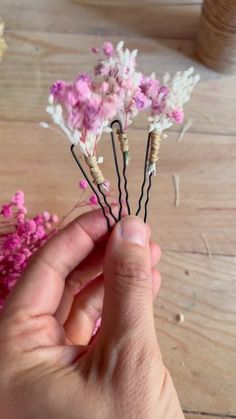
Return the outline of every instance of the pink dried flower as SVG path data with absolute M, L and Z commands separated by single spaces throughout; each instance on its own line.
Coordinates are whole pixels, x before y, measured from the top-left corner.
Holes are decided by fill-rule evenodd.
M 45 227 L 42 225 L 38 225 L 36 231 L 36 235 L 39 240 L 41 240 L 45 238 L 46 234 L 46 228 L 45 230 L 46 225 Z
M 115 49 L 110 42 L 106 42 L 103 47 L 104 59 L 100 59 L 95 68 L 95 75 L 99 76 L 103 81 L 107 83 L 109 87 L 107 93 L 110 97 L 116 94 L 118 100 L 116 102 L 116 113 L 122 124 L 124 131 L 138 113 L 138 111 L 144 109 L 144 103 L 139 102 L 137 97 L 137 107 L 134 98 L 139 91 L 139 85 L 143 75 L 136 71 L 136 60 L 137 50 L 130 51 L 123 48 L 123 42 L 119 42 Z
M 146 109 L 149 105 L 149 101 L 147 96 L 143 93 L 141 91 L 137 91 L 135 95 L 133 101 L 134 99 L 135 106 L 137 110 L 142 110 Z
M 47 212 L 39 214 L 32 219 L 26 218 L 27 209 L 24 206 L 24 193 L 21 191 L 17 191 L 9 203 L 3 205 L 0 214 L 4 220 L 1 222 L 3 229 L 1 234 L 0 232 L 0 309 L 2 306 L 7 296 L 21 275 L 27 265 L 31 255 L 37 251 L 48 238 L 50 233 L 51 235 L 54 230 L 48 228 L 52 226 L 45 220 L 53 218 L 55 222 L 59 220 L 56 216 L 52 216 Z
M 91 51 L 96 54 L 99 53 L 99 48 L 95 47 L 92 47 Z
M 85 190 L 88 188 L 88 182 L 87 181 L 83 179 L 83 180 L 80 181 L 79 184 L 80 189 Z
M 17 191 L 13 197 L 12 198 L 12 203 L 18 207 L 20 209 L 22 209 L 24 206 L 24 192 L 22 191 Z
M 50 220 L 50 216 L 51 217 L 49 212 L 48 211 L 44 211 L 42 215 L 44 219 L 46 222 Z
M 52 96 L 58 100 L 60 100 L 64 98 L 67 92 L 67 90 L 70 85 L 71 84 L 64 81 L 58 80 L 60 81 L 56 81 L 50 88 L 50 92 Z
M 13 233 L 11 234 L 7 234 L 6 238 L 5 239 L 2 244 L 2 249 L 7 250 L 13 251 L 18 249 L 21 243 L 21 239 L 19 235 L 17 233 Z M 4 257 L 4 256 L 2 253 L 2 261 Z
M 9 204 L 6 204 L 2 205 L 0 214 L 5 218 L 10 218 L 13 214 L 12 206 L 10 202 Z
M 151 99 L 157 96 L 158 91 L 159 93 L 160 84 L 159 80 L 157 80 L 154 76 L 152 77 L 143 76 L 143 77 L 140 84 L 140 89 L 142 93 L 144 93 L 145 96 L 147 96 L 147 98 Z
M 160 133 L 168 129 L 175 123 L 182 123 L 184 118 L 183 106 L 189 101 L 193 89 L 200 78 L 199 75 L 194 75 L 194 69 L 190 68 L 189 70 L 182 72 L 177 72 L 172 79 L 168 73 L 163 77 L 163 85 L 159 89 L 158 94 L 152 98 L 151 109 L 151 113 L 149 131 L 156 131 Z
M 23 253 L 18 253 L 20 254 L 16 254 L 15 257 L 15 261 L 17 266 L 19 267 L 25 263 L 26 259 L 26 255 Z
M 91 195 L 89 199 L 89 203 L 92 205 L 97 205 L 98 204 L 98 200 L 95 194 L 94 194 L 92 195 Z
M 159 88 L 158 95 L 159 97 L 164 98 L 170 93 L 170 88 L 167 86 L 162 86 Z
M 34 233 L 36 230 L 36 224 L 34 220 L 27 220 L 25 223 L 25 231 L 29 232 L 30 233 Z
M 70 142 L 79 146 L 80 150 L 86 157 L 95 155 L 97 144 L 100 139 L 102 134 L 107 128 L 111 119 L 116 115 L 116 101 L 117 95 L 112 95 L 106 94 L 106 85 L 103 83 L 95 83 L 87 73 L 83 73 L 78 75 L 73 83 L 64 83 L 62 90 L 60 81 L 59 89 L 54 86 L 51 90 L 52 94 L 49 98 L 49 105 L 46 110 L 52 117 L 54 123 L 60 126 L 64 134 L 69 138 Z M 63 94 L 60 93 L 63 89 Z
M 112 43 L 110 42 L 105 42 L 103 45 L 103 52 L 107 57 L 111 57 L 114 53 L 114 47 Z
M 184 112 L 180 109 L 175 109 L 174 111 L 173 109 L 171 116 L 175 121 L 176 123 L 181 124 L 183 123 L 184 119 Z
M 50 218 L 50 221 L 55 224 L 58 223 L 59 219 L 58 215 L 57 214 L 53 214 Z

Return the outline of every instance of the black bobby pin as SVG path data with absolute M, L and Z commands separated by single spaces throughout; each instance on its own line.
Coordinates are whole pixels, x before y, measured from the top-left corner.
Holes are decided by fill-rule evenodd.
M 124 151 L 123 154 L 123 172 L 124 184 L 124 188 L 126 197 L 125 202 L 126 200 L 126 204 L 128 211 L 128 215 L 131 215 L 131 211 L 129 203 L 129 199 L 128 186 L 128 180 L 126 174 L 127 165 L 126 162 L 126 156 Z
M 150 192 L 152 184 L 152 178 L 153 172 L 149 174 L 149 184 L 147 190 L 147 195 L 145 203 L 144 220 L 145 224 L 147 220 L 147 213 L 148 205 L 150 198 Z
M 145 161 L 144 166 L 143 183 L 142 183 L 140 196 L 138 204 L 138 208 L 136 212 L 136 217 L 140 213 L 142 204 L 142 202 L 144 195 L 144 189 L 146 182 L 147 176 L 148 158 L 150 145 L 151 139 L 151 133 L 149 133 L 148 138 L 146 149 Z
M 105 209 L 96 190 L 91 182 L 81 164 L 74 151 L 74 149 L 75 145 L 73 143 L 70 148 L 70 150 L 78 166 L 84 177 L 88 183 L 91 189 L 97 197 L 98 203 L 100 206 L 102 210 L 104 216 L 107 222 L 108 229 L 111 230 L 111 226 L 110 221 L 105 211 Z
M 103 189 L 103 185 L 101 184 L 99 185 L 97 185 L 97 187 L 103 198 L 105 204 L 108 208 L 109 212 L 111 216 L 114 220 L 116 223 L 118 220 L 114 215 L 112 211 L 112 209 L 108 201 L 105 193 Z
M 120 209 L 119 214 L 119 220 L 121 219 L 122 205 L 122 194 L 121 183 L 121 179 L 117 158 L 116 148 L 113 130 L 114 125 L 116 124 L 118 125 L 118 129 L 120 133 L 123 133 L 123 128 L 121 122 L 118 120 L 114 120 L 111 124 L 112 131 L 111 134 L 113 152 L 116 170 L 118 182 L 119 198 Z M 125 198 L 126 205 L 128 212 L 129 216 L 131 213 L 131 211 L 129 203 L 129 202 L 128 181 L 126 173 L 127 169 L 127 163 L 126 152 L 123 152 L 123 168 L 122 172 L 124 184 Z
M 114 120 L 111 124 L 111 129 L 112 129 L 111 133 L 111 137 L 113 154 L 115 165 L 116 172 L 117 176 L 117 183 L 119 195 L 119 209 L 118 220 L 121 220 L 122 206 L 122 194 L 121 183 L 121 179 L 118 162 L 117 157 L 116 147 L 113 130 L 113 126 L 117 123 L 118 123 L 120 127 L 120 123 L 118 120 Z

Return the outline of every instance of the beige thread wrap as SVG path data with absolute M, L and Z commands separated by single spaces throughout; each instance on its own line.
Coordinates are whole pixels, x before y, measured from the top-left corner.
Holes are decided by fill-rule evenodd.
M 158 161 L 159 157 L 160 148 L 161 142 L 162 139 L 160 134 L 158 133 L 153 132 L 151 135 L 151 144 L 149 160 L 149 164 L 153 165 L 154 164 Z
M 120 143 L 121 151 L 124 152 L 129 152 L 129 142 L 127 134 L 124 132 L 120 132 L 120 130 L 117 130 L 118 138 Z
M 97 162 L 97 158 L 94 156 L 90 156 L 85 159 L 90 169 L 91 176 L 92 176 L 96 185 L 100 185 L 104 183 L 105 181 L 105 179 L 99 167 Z

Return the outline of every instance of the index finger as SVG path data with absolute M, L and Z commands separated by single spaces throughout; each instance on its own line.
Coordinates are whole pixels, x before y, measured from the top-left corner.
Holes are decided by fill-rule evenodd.
M 66 276 L 84 259 L 85 259 L 99 241 L 105 240 L 108 233 L 106 221 L 102 214 L 101 210 L 95 210 L 84 214 L 76 219 L 49 240 L 35 255 L 11 294 L 5 306 L 4 312 L 20 311 L 29 316 L 38 316 L 44 314 L 54 314 L 59 304 L 63 294 Z

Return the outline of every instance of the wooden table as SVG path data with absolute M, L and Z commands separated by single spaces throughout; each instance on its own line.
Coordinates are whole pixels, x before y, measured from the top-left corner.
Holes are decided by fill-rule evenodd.
M 173 376 L 187 419 L 236 417 L 236 263 L 236 138 L 236 76 L 219 75 L 205 68 L 197 62 L 194 53 L 194 39 L 200 12 L 200 0 L 148 1 L 144 7 L 141 1 L 90 1 L 78 2 L 67 0 L 45 0 L 34 2 L 30 0 L 0 0 L 0 12 L 6 23 L 6 36 L 8 51 L 0 67 L 1 94 L 0 99 L 0 176 L 1 182 L 0 197 L 2 203 L 18 188 L 25 190 L 29 209 L 32 213 L 46 208 L 59 214 L 64 214 L 76 199 L 78 193 L 77 182 L 80 176 L 63 142 L 55 132 L 44 130 L 39 127 L 39 122 L 47 119 L 45 110 L 47 99 L 48 86 L 57 78 L 70 79 L 79 71 L 89 69 L 93 62 L 90 52 L 92 46 L 99 45 L 108 38 L 115 42 L 122 38 L 126 40 L 129 47 L 140 49 L 140 67 L 147 72 L 155 71 L 160 76 L 167 70 L 174 71 L 194 65 L 201 76 L 201 82 L 195 91 L 186 115 L 194 123 L 181 142 L 177 144 L 178 128 L 174 128 L 162 146 L 158 177 L 155 179 L 149 217 L 155 236 L 164 251 L 160 267 L 163 279 L 161 293 L 155 304 L 156 329 L 165 361 Z M 141 117 L 129 133 L 133 146 L 133 160 L 135 164 L 130 166 L 130 188 L 134 203 L 137 196 L 137 180 L 140 175 L 145 138 L 144 121 Z M 172 176 L 175 172 L 180 178 L 180 205 L 177 209 L 174 204 L 174 189 Z M 177 323 L 175 319 L 177 313 L 184 313 L 184 323 Z M 110 145 L 105 141 L 100 153 L 106 155 Z M 104 170 L 112 177 L 112 166 L 105 163 Z M 207 241 L 212 255 L 210 258 L 203 238 Z

